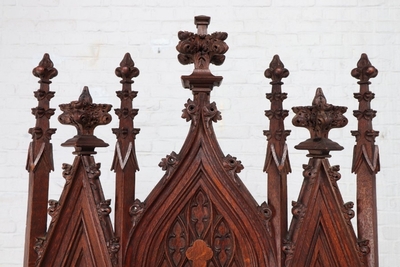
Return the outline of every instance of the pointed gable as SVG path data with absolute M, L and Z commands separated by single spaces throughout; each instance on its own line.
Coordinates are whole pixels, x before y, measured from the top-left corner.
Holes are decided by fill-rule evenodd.
M 199 35 L 186 32 L 179 32 L 180 44 L 176 47 L 181 54 L 177 57 L 182 63 L 193 62 L 196 68 L 191 75 L 182 77 L 184 86 L 192 90 L 193 98 L 186 102 L 182 117 L 191 123 L 189 132 L 180 153 L 173 152 L 161 161 L 160 167 L 167 172 L 143 203 L 143 211 L 132 229 L 126 260 L 126 265 L 149 266 L 184 266 L 207 263 L 211 266 L 272 266 L 276 261 L 274 253 L 272 237 L 268 231 L 268 219 L 265 215 L 266 203 L 263 209 L 259 206 L 236 174 L 243 169 L 241 162 L 231 155 L 226 155 L 221 151 L 213 129 L 213 124 L 222 118 L 215 102 L 210 102 L 210 94 L 213 87 L 221 82 L 222 77 L 212 75 L 208 69 L 208 63 L 223 62 L 224 54 L 228 48 L 224 41 L 227 36 L 224 32 L 206 35 L 205 30 L 210 19 L 206 17 L 196 17 L 198 29 L 203 35 Z M 192 46 L 201 50 L 192 53 L 186 48 Z M 202 53 L 202 49 L 210 53 Z

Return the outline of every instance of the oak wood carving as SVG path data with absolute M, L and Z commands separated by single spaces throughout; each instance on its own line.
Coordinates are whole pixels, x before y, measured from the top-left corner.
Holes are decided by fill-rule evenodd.
M 329 104 L 322 90 L 318 87 L 310 106 L 297 106 L 292 108 L 294 114 L 293 125 L 309 129 L 310 137 L 294 148 L 308 151 L 309 162 L 303 165 L 303 184 L 297 200 L 292 202 L 292 219 L 289 227 L 287 215 L 287 176 L 291 169 L 286 141 L 290 133 L 284 126 L 284 120 L 290 112 L 282 107 L 287 94 L 282 92 L 282 79 L 288 77 L 289 72 L 276 54 L 264 74 L 271 80 L 271 92 L 266 94 L 271 103 L 270 109 L 264 112 L 270 121 L 269 129 L 264 131 L 267 141 L 264 170 L 267 174 L 268 186 L 268 200 L 260 204 L 256 202 L 238 175 L 244 167 L 238 158 L 222 151 L 218 143 L 213 127 L 222 117 L 216 103 L 211 100 L 212 89 L 221 85 L 222 77 L 212 75 L 209 64 L 222 65 L 229 46 L 225 42 L 228 36 L 225 32 L 206 33 L 210 18 L 205 16 L 196 16 L 197 33 L 182 31 L 178 33 L 178 61 L 183 64 L 195 64 L 192 74 L 182 76 L 182 85 L 193 94 L 183 105 L 182 118 L 190 123 L 187 137 L 180 151 L 172 152 L 160 160 L 159 167 L 166 172 L 145 200 L 135 199 L 135 174 L 139 169 L 134 140 L 140 129 L 134 127 L 134 119 L 138 112 L 132 102 L 138 92 L 132 90 L 133 79 L 140 74 L 130 55 L 126 54 L 114 73 L 121 78 L 122 90 L 115 92 L 121 101 L 120 108 L 114 109 L 119 121 L 119 127 L 111 130 L 116 136 L 115 152 L 110 157 L 116 175 L 115 218 L 113 226 L 110 218 L 111 200 L 104 198 L 100 178 L 100 164 L 95 161 L 95 148 L 109 146 L 94 134 L 94 129 L 111 121 L 111 105 L 94 103 L 86 86 L 76 101 L 60 105 L 59 123 L 76 126 L 77 134 L 61 145 L 74 148 L 75 159 L 72 164 L 62 164 L 65 185 L 59 200 L 48 200 L 49 171 L 53 170 L 52 149 L 50 138 L 56 131 L 50 127 L 49 118 L 55 113 L 49 104 L 54 92 L 49 91 L 50 80 L 58 74 L 47 53 L 32 73 L 40 79 L 40 88 L 35 93 L 39 106 L 31 110 L 36 118 L 36 126 L 30 129 L 33 138 L 28 150 L 27 167 L 29 174 L 29 191 L 24 266 L 77 266 L 216 267 L 222 266 L 299 267 L 335 266 L 340 267 L 378 267 L 377 223 L 375 175 L 380 169 L 378 148 L 374 143 L 378 132 L 372 129 L 372 120 L 376 112 L 369 107 L 374 94 L 369 91 L 370 79 L 378 74 L 364 53 L 351 75 L 359 80 L 360 92 L 353 94 L 360 104 L 354 115 L 358 120 L 358 129 L 351 132 L 356 138 L 353 161 L 353 171 L 357 176 L 357 234 L 353 228 L 351 220 L 355 215 L 353 202 L 344 202 L 337 183 L 341 177 L 339 165 L 329 165 L 330 151 L 344 149 L 338 143 L 329 139 L 330 129 L 344 127 L 348 122 L 345 116 L 346 107 Z M 47 212 L 52 220 L 47 228 Z

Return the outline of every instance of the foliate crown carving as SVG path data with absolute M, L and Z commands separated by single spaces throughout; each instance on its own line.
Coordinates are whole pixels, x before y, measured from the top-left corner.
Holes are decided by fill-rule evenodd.
M 179 52 L 178 59 L 180 63 L 184 65 L 194 63 L 194 73 L 204 72 L 209 74 L 210 72 L 209 67 L 210 63 L 217 65 L 223 64 L 225 57 L 224 55 L 227 51 L 229 47 L 224 41 L 229 35 L 225 32 L 215 32 L 211 34 L 207 34 L 207 27 L 210 22 L 210 17 L 204 16 L 195 16 L 195 22 L 198 30 L 197 34 L 186 31 L 179 31 L 178 36 L 180 41 L 176 47 L 177 51 Z
M 108 113 L 111 109 L 112 105 L 106 104 L 94 104 L 88 88 L 86 85 L 83 89 L 82 93 L 77 101 L 73 101 L 68 104 L 59 104 L 60 108 L 63 112 L 58 118 L 59 122 L 63 124 L 67 124 L 75 126 L 77 129 L 77 135 L 73 138 L 66 141 L 62 146 L 72 146 L 76 148 L 75 154 L 94 154 L 94 147 L 104 147 L 109 146 L 103 140 L 99 139 L 93 135 L 95 127 L 101 125 L 105 125 L 111 122 L 111 115 Z
M 347 107 L 341 106 L 335 106 L 331 104 L 328 104 L 321 88 L 317 88 L 315 96 L 311 106 L 299 106 L 291 108 L 296 114 L 292 121 L 293 125 L 307 128 L 310 132 L 311 138 L 294 147 L 297 149 L 304 150 L 309 150 L 310 152 L 309 157 L 329 157 L 329 151 L 334 150 L 342 150 L 343 147 L 327 138 L 329 132 L 333 128 L 341 128 L 348 124 L 347 118 L 343 115 L 347 110 Z

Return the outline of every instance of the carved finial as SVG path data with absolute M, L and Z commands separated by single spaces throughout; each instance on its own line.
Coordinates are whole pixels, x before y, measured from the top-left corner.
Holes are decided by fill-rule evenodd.
M 343 148 L 338 144 L 328 139 L 328 134 L 331 129 L 344 127 L 348 122 L 347 118 L 343 115 L 346 111 L 348 107 L 338 106 L 328 104 L 321 88 L 317 89 L 311 106 L 300 106 L 291 108 L 296 114 L 292 121 L 293 125 L 307 128 L 310 132 L 311 138 L 301 143 L 294 148 L 304 150 L 309 150 L 310 152 L 309 157 L 329 157 L 329 151 L 334 150 L 342 150 Z
M 126 53 L 123 59 L 120 64 L 120 67 L 117 67 L 115 71 L 116 76 L 120 77 L 122 78 L 121 83 L 131 83 L 135 82 L 131 79 L 138 76 L 140 72 L 139 73 L 139 69 L 134 66 L 134 63 L 131 57 L 130 53 Z
M 43 57 L 38 66 L 34 68 L 32 72 L 34 76 L 40 78 L 39 84 L 40 83 L 51 83 L 50 79 L 51 79 L 56 76 L 57 76 L 58 72 L 56 68 L 53 67 L 53 63 L 50 58 L 49 54 L 45 53 Z
M 272 79 L 271 85 L 272 84 L 277 84 L 275 83 L 284 84 L 281 82 L 282 78 L 285 78 L 289 76 L 289 72 L 284 66 L 279 57 L 279 55 L 275 55 L 270 63 L 269 68 L 265 70 L 264 74 L 266 78 Z
M 368 79 L 376 77 L 378 73 L 378 71 L 370 62 L 367 55 L 364 52 L 357 64 L 357 68 L 355 68 L 351 71 L 351 75 L 355 78 L 360 80 L 359 83 L 370 83 Z
M 224 41 L 228 36 L 228 34 L 224 32 L 216 32 L 211 34 L 207 34 L 207 26 L 210 20 L 209 17 L 203 16 L 199 16 L 194 18 L 198 29 L 198 34 L 185 31 L 178 31 L 178 37 L 180 40 L 176 48 L 179 53 L 178 58 L 179 62 L 184 65 L 194 63 L 195 70 L 207 71 L 209 74 L 209 64 L 221 65 L 224 62 L 225 58 L 224 54 L 229 48 Z
M 58 118 L 59 122 L 63 124 L 67 124 L 75 126 L 77 129 L 77 135 L 73 138 L 66 141 L 62 146 L 74 146 L 76 149 L 75 154 L 94 154 L 94 147 L 105 147 L 109 145 L 104 142 L 93 135 L 95 127 L 107 124 L 111 122 L 111 116 L 108 112 L 110 111 L 112 106 L 108 104 L 93 104 L 88 88 L 84 87 L 78 101 L 73 101 L 68 104 L 59 104 L 60 108 L 63 112 Z

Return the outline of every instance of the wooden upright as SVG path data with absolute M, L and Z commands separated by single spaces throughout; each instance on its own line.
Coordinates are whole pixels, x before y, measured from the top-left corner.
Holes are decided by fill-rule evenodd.
M 59 105 L 62 113 L 58 118 L 60 123 L 77 127 L 77 134 L 61 145 L 74 148 L 75 159 L 72 164 L 64 163 L 62 167 L 65 184 L 59 200 L 48 200 L 49 173 L 53 169 L 52 150 L 50 138 L 56 129 L 50 128 L 49 118 L 55 113 L 48 105 L 55 92 L 49 91 L 50 80 L 58 74 L 47 53 L 33 72 L 40 80 L 40 89 L 34 93 L 40 104 L 31 110 L 36 118 L 36 126 L 29 130 L 33 137 L 28 152 L 27 169 L 29 173 L 29 187 L 24 266 L 131 267 L 307 267 L 377 267 L 378 262 L 376 191 L 375 177 L 379 169 L 379 153 L 374 141 L 379 132 L 372 130 L 372 120 L 376 112 L 369 107 L 374 94 L 369 91 L 369 80 L 378 74 L 364 53 L 351 75 L 359 80 L 360 92 L 353 94 L 360 104 L 354 114 L 358 120 L 358 129 L 352 132 L 356 139 L 353 158 L 353 171 L 357 176 L 357 228 L 355 232 L 351 220 L 355 215 L 353 202 L 345 202 L 339 190 L 340 166 L 330 164 L 330 151 L 341 151 L 343 147 L 328 137 L 331 129 L 344 127 L 348 122 L 345 116 L 346 107 L 329 104 L 321 88 L 317 89 L 311 105 L 292 107 L 295 114 L 292 124 L 309 129 L 310 137 L 294 148 L 308 151 L 308 162 L 303 165 L 303 184 L 297 200 L 292 202 L 292 219 L 288 228 L 287 174 L 291 172 L 288 148 L 286 142 L 291 130 L 285 129 L 284 120 L 290 113 L 282 107 L 287 94 L 282 92 L 283 79 L 290 75 L 278 55 L 274 56 L 264 75 L 271 80 L 272 90 L 266 94 L 272 107 L 264 112 L 270 121 L 270 128 L 263 133 L 268 137 L 264 169 L 268 179 L 267 199 L 262 204 L 257 203 L 238 175 L 244 167 L 237 158 L 221 150 L 213 127 L 222 117 L 216 103 L 211 100 L 211 90 L 220 86 L 223 78 L 212 74 L 209 65 L 223 65 L 228 47 L 225 41 L 229 35 L 224 32 L 207 33 L 210 17 L 198 16 L 194 18 L 197 32 L 179 31 L 178 60 L 183 65 L 194 64 L 194 69 L 190 75 L 181 76 L 183 87 L 190 90 L 191 96 L 184 105 L 181 117 L 189 122 L 187 138 L 179 152 L 172 151 L 158 164 L 165 174 L 144 201 L 135 198 L 135 173 L 139 170 L 134 140 L 139 131 L 133 124 L 138 111 L 132 103 L 138 92 L 132 90 L 133 79 L 140 74 L 128 52 L 114 73 L 121 78 L 122 89 L 116 92 L 122 103 L 115 111 L 119 121 L 119 127 L 111 130 L 116 136 L 115 152 L 109 157 L 116 175 L 116 187 L 113 205 L 111 199 L 105 199 L 101 184 L 101 165 L 95 161 L 96 148 L 109 146 L 93 134 L 98 125 L 106 125 L 112 120 L 110 104 L 95 104 L 86 85 L 77 101 Z M 114 226 L 110 218 L 112 206 L 115 210 Z M 52 219 L 47 228 L 47 215 Z

